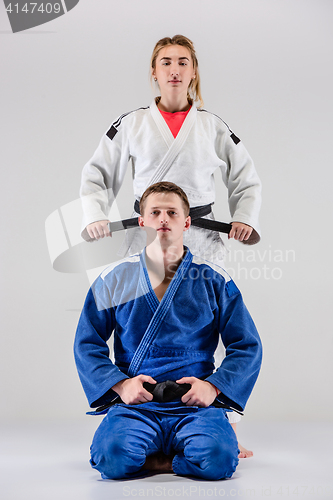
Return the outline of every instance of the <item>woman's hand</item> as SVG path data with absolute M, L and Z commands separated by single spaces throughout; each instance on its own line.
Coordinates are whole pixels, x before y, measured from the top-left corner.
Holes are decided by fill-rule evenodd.
M 105 236 L 112 236 L 112 234 L 109 230 L 108 226 L 109 220 L 101 220 L 90 224 L 86 227 L 88 234 L 92 239 L 97 239 L 97 240 L 104 237 Z
M 234 238 L 235 240 L 242 241 L 240 242 L 248 240 L 253 230 L 253 228 L 249 225 L 238 222 L 232 222 L 232 228 L 229 234 L 228 235 L 228 239 Z

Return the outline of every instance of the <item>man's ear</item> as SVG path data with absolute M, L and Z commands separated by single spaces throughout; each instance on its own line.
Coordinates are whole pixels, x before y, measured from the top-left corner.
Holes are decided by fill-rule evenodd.
M 190 228 L 191 224 L 191 218 L 192 217 L 188 216 L 187 217 L 185 220 L 184 227 L 183 231 L 187 231 Z
M 140 227 L 144 227 L 145 223 L 144 225 L 144 221 L 141 215 L 140 217 L 139 215 L 138 219 L 138 223 Z

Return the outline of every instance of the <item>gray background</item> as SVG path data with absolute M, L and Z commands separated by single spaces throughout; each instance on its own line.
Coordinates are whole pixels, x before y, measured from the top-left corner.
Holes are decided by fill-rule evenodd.
M 4 6 L 0 4 L 1 91 L 0 96 L 2 193 L 1 198 L 1 416 L 2 420 L 77 419 L 87 410 L 87 404 L 77 376 L 72 353 L 73 340 L 79 315 L 89 284 L 86 274 L 60 274 L 52 269 L 45 238 L 45 221 L 51 213 L 78 197 L 81 170 L 111 122 L 122 113 L 150 103 L 153 93 L 148 80 L 149 60 L 154 43 L 161 37 L 182 33 L 194 41 L 199 59 L 205 108 L 222 117 L 243 141 L 253 158 L 263 183 L 262 242 L 248 253 L 239 243 L 231 243 L 227 268 L 233 273 L 264 342 L 264 359 L 262 371 L 247 408 L 246 419 L 258 421 L 277 420 L 319 421 L 332 419 L 332 328 L 329 310 L 332 306 L 331 227 L 332 207 L 330 201 L 332 174 L 332 23 L 333 3 L 327 0 L 188 0 L 161 2 L 150 0 L 130 1 L 82 0 L 71 12 L 47 24 L 25 32 L 12 34 Z M 122 214 L 130 216 L 132 200 L 130 172 L 118 198 Z M 215 211 L 219 219 L 228 219 L 225 190 L 217 174 L 217 190 L 222 191 Z

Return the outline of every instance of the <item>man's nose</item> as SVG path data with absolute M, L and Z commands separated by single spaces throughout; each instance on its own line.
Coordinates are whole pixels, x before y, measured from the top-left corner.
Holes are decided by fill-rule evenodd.
M 161 223 L 168 224 L 168 216 L 167 212 L 163 213 L 161 215 Z

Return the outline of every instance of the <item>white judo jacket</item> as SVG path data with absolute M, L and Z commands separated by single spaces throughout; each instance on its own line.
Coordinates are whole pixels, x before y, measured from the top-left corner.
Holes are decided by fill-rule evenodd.
M 82 232 L 82 237 L 89 241 L 89 237 L 85 229 L 88 224 L 108 218 L 110 208 L 119 191 L 130 161 L 132 168 L 134 195 L 139 200 L 145 189 L 151 184 L 160 180 L 173 182 L 181 187 L 187 194 L 191 208 L 215 202 L 215 194 L 214 172 L 220 168 L 223 181 L 227 188 L 231 221 L 242 222 L 253 227 L 257 242 L 260 238 L 260 230 L 258 217 L 261 203 L 261 184 L 252 160 L 243 144 L 221 118 L 205 110 L 198 109 L 193 105 L 175 139 L 154 101 L 148 108 L 141 108 L 123 115 L 113 122 L 102 138 L 96 151 L 83 170 L 80 194 L 82 198 L 84 214 Z M 223 257 L 223 243 L 218 233 L 192 226 L 185 236 L 184 243 L 190 247 L 191 251 L 220 264 Z M 158 167 L 165 158 L 164 171 L 157 173 Z M 132 244 L 132 253 L 141 249 Z M 209 255 L 202 249 L 210 247 Z M 214 218 L 212 213 L 207 218 Z

